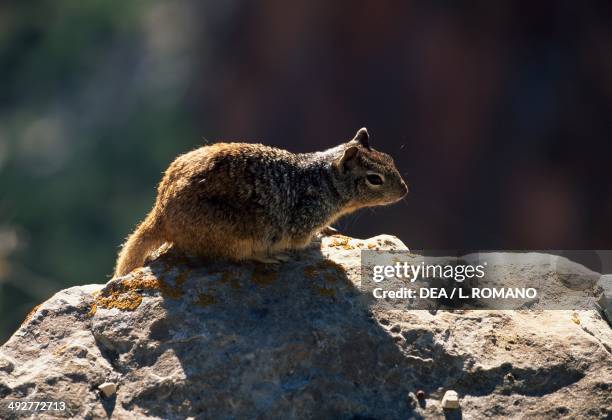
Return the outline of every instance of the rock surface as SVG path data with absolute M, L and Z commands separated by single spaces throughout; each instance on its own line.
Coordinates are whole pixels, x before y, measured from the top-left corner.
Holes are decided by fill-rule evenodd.
M 0 399 L 61 400 L 70 408 L 62 415 L 83 418 L 297 418 L 394 418 L 445 417 L 484 418 L 494 416 L 517 418 L 603 418 L 612 415 L 612 331 L 596 310 L 567 311 L 408 311 L 372 308 L 360 290 L 360 249 L 406 249 L 398 239 L 385 235 L 362 241 L 337 235 L 277 266 L 206 264 L 167 252 L 146 267 L 103 285 L 90 285 L 63 290 L 35 309 L 0 351 Z M 444 413 L 439 402 L 447 390 L 457 390 L 462 408 Z M 117 384 L 116 392 L 107 398 L 97 387 L 105 383 Z M 416 399 L 417 390 L 423 390 L 426 398 Z
M 600 278 L 598 283 L 602 289 L 602 293 L 597 302 L 598 306 L 612 327 L 612 275 L 605 275 Z

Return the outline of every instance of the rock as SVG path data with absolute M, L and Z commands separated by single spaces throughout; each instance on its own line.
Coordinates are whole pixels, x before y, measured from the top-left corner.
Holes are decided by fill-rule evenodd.
M 14 362 L 10 360 L 7 358 L 0 358 L 0 371 L 3 371 L 10 374 L 14 369 Z
M 448 390 L 444 395 L 441 402 L 441 407 L 444 409 L 455 409 L 459 408 L 460 404 L 459 403 L 459 398 L 457 392 L 453 390 Z
M 279 265 L 208 263 L 167 252 L 143 268 L 107 284 L 75 287 L 60 292 L 37 308 L 0 350 L 0 399 L 64 400 L 75 418 L 281 418 L 381 418 L 442 417 L 443 390 L 453 389 L 461 395 L 461 413 L 467 417 L 553 418 L 557 417 L 606 418 L 612 406 L 612 331 L 594 308 L 582 310 L 492 311 L 406 311 L 373 307 L 359 286 L 361 280 L 360 251 L 371 249 L 407 249 L 397 238 L 385 235 L 363 241 L 339 235 L 321 238 L 322 242 Z M 550 282 L 551 276 L 541 264 L 529 263 L 521 273 Z M 95 384 L 115 383 L 117 387 L 111 397 L 102 396 Z M 417 404 L 406 396 L 418 389 L 428 396 Z M 564 281 L 575 279 L 566 273 Z
M 603 290 L 597 302 L 599 308 L 611 326 L 612 324 L 612 275 L 602 275 L 598 283 L 599 287 Z
M 116 392 L 117 388 L 116 384 L 111 382 L 107 382 L 98 386 L 98 389 L 105 395 L 103 396 L 109 397 L 113 396 Z

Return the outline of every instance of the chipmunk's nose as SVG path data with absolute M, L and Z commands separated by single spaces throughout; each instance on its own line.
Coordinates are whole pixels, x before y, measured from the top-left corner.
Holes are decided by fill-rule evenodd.
M 409 191 L 408 185 L 403 181 L 401 181 L 402 197 L 404 197 Z

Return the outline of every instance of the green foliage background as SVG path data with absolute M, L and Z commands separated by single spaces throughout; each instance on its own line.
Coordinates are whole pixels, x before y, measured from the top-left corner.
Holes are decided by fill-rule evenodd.
M 155 2 L 92 0 L 85 1 L 59 0 L 28 2 L 17 0 L 0 4 L 0 290 L 0 343 L 6 340 L 31 308 L 59 289 L 72 285 L 104 282 L 112 271 L 117 246 L 152 204 L 155 192 L 153 183 L 177 151 L 192 148 L 198 140 L 188 105 L 184 103 L 185 88 L 170 71 L 159 71 L 159 47 L 151 46 Z

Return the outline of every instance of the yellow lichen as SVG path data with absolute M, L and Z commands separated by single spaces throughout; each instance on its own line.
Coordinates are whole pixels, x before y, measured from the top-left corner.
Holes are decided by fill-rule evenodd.
M 575 313 L 572 313 L 572 322 L 573 322 L 578 325 L 580 325 L 581 322 L 579 317 L 577 313 L 573 312 Z
M 86 315 L 86 317 L 88 317 L 90 318 L 94 316 L 97 311 L 97 307 L 96 303 L 93 303 L 90 309 Z
M 314 266 L 308 266 L 303 269 L 304 274 L 307 278 L 312 279 L 316 278 L 318 276 L 323 272 L 325 272 L 324 277 L 327 280 L 331 281 L 335 281 L 341 276 L 345 273 L 342 266 L 330 260 L 323 260 L 318 263 Z
M 185 280 L 186 276 L 182 279 L 177 278 L 177 285 L 173 286 L 164 281 L 153 276 L 143 271 L 133 273 L 133 276 L 114 283 L 110 283 L 105 289 L 96 294 L 95 301 L 92 305 L 88 315 L 93 316 L 98 307 L 107 309 L 114 308 L 125 310 L 132 311 L 139 307 L 142 302 L 141 290 L 159 290 L 164 297 L 176 299 L 180 298 L 183 292 L 180 286 Z
M 316 265 L 306 267 L 303 269 L 305 277 L 315 281 L 311 285 L 314 291 L 318 292 L 322 296 L 329 296 L 327 297 L 335 296 L 337 287 L 331 287 L 321 286 L 316 284 L 321 282 L 325 285 L 329 285 L 329 283 L 335 283 L 339 280 L 346 279 L 346 275 L 343 267 L 330 259 L 320 260 Z
M 335 239 L 330 242 L 330 246 L 335 247 L 340 247 L 346 250 L 352 250 L 356 248 L 350 244 L 349 242 L 350 238 L 344 236 L 339 238 Z
M 122 310 L 132 311 L 139 307 L 142 301 L 142 297 L 136 292 L 131 290 L 124 293 L 117 291 L 112 292 L 107 296 L 103 297 L 103 296 L 98 297 L 95 305 L 108 309 L 115 308 Z

